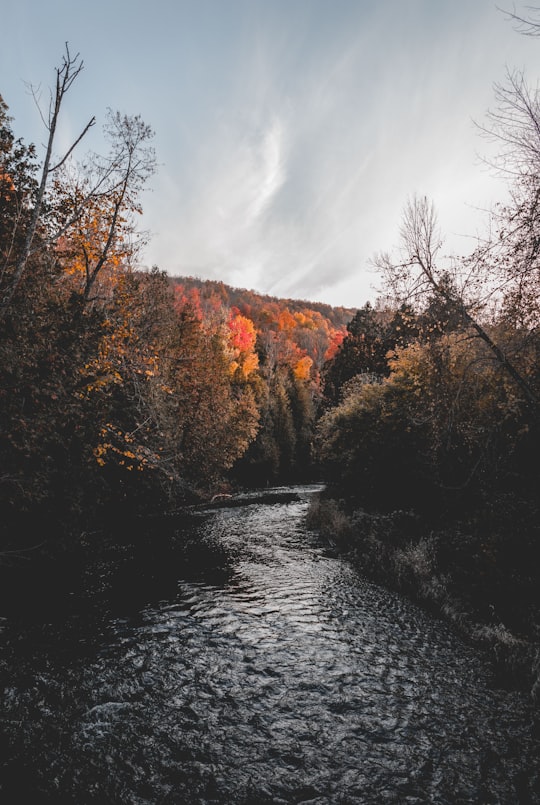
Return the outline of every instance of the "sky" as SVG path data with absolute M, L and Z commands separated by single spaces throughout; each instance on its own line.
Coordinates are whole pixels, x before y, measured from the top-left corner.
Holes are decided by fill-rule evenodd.
M 84 68 L 65 101 L 57 150 L 67 147 L 93 115 L 103 125 L 108 109 L 139 116 L 154 129 L 158 169 L 142 199 L 144 211 L 140 224 L 151 236 L 141 259 L 174 275 L 199 276 L 278 296 L 356 307 L 377 299 L 382 285 L 370 262 L 377 252 L 390 250 L 398 242 L 401 213 L 413 194 L 429 195 L 436 207 L 447 253 L 467 254 L 486 224 L 486 209 L 505 196 L 505 183 L 485 164 L 495 145 L 481 136 L 478 127 L 495 104 L 493 84 L 504 82 L 508 70 L 523 70 L 534 87 L 540 75 L 540 40 L 518 34 L 505 12 L 527 13 L 525 3 L 484 0 L 147 0 L 19 0 L 3 2 L 0 59 L 0 93 L 8 104 L 15 135 L 40 146 L 46 138 L 29 86 L 39 88 L 45 105 L 66 45 L 83 58 Z M 78 148 L 78 154 L 105 148 L 97 125 Z

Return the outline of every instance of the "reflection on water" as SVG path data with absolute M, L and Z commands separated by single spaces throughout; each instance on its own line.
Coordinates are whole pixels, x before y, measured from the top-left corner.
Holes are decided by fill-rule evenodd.
M 104 622 L 100 635 L 72 625 L 69 640 L 42 629 L 38 639 L 6 629 L 4 655 L 7 678 L 2 715 L 6 737 L 3 792 L 34 802 L 69 803 L 510 803 L 540 802 L 536 795 L 540 754 L 524 696 L 491 688 L 480 654 L 464 646 L 447 628 L 402 599 L 360 579 L 342 559 L 328 556 L 314 534 L 307 531 L 303 522 L 311 489 L 303 488 L 298 502 L 216 510 L 201 519 L 200 528 L 221 541 L 232 562 L 232 574 L 222 586 L 180 580 L 175 598 L 147 607 L 136 615 Z

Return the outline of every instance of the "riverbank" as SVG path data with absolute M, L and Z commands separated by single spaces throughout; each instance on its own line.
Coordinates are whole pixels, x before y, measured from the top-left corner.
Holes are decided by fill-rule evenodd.
M 228 575 L 229 559 L 217 538 L 212 538 L 204 528 L 204 516 L 217 509 L 231 509 L 251 505 L 270 505 L 297 502 L 300 498 L 295 490 L 278 487 L 265 490 L 245 490 L 194 498 L 179 509 L 144 515 L 123 511 L 88 523 L 87 530 L 71 528 L 58 517 L 55 528 L 52 521 L 20 521 L 16 530 L 21 548 L 0 552 L 0 617 L 13 614 L 34 617 L 64 617 L 76 611 L 81 612 L 97 607 L 107 610 L 138 605 L 165 595 L 174 588 L 179 577 L 219 582 Z
M 216 577 L 226 572 L 226 558 L 217 543 L 206 535 L 203 540 L 197 533 L 197 518 L 187 511 L 167 515 L 127 518 L 74 534 L 70 540 L 64 535 L 56 539 L 39 531 L 34 532 L 35 546 L 28 550 L 4 552 L 0 562 L 0 615 L 49 620 L 63 619 L 73 614 L 85 613 L 95 608 L 105 611 L 134 608 L 174 590 L 178 577 Z M 30 534 L 25 542 L 31 543 Z
M 496 507 L 473 520 L 452 522 L 434 527 L 412 512 L 371 513 L 349 506 L 325 493 L 313 499 L 308 515 L 308 524 L 351 560 L 359 570 L 369 578 L 404 595 L 453 625 L 464 639 L 483 648 L 493 662 L 498 684 L 527 691 L 535 703 L 540 706 L 540 588 L 535 557 L 538 526 L 534 514 L 514 511 L 508 505 Z

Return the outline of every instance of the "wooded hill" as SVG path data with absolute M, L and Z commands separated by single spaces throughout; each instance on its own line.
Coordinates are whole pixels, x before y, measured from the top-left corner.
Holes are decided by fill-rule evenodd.
M 356 308 L 333 307 L 327 304 L 260 294 L 253 290 L 233 287 L 221 281 L 207 280 L 191 277 L 169 277 L 178 302 L 191 304 L 201 317 L 208 317 L 228 311 L 239 314 L 253 323 L 259 342 L 258 347 L 262 355 L 264 343 L 267 349 L 272 339 L 280 355 L 279 360 L 294 364 L 294 357 L 303 358 L 309 356 L 316 371 L 321 369 L 324 362 L 334 355 L 346 332 L 346 327 L 356 312 Z
M 338 330 L 345 328 L 355 313 L 357 309 L 330 305 L 325 303 L 289 298 L 283 298 L 260 293 L 256 291 L 231 286 L 221 281 L 213 280 L 205 280 L 191 276 L 171 276 L 170 280 L 173 286 L 181 286 L 186 291 L 190 292 L 195 288 L 198 292 L 200 297 L 210 309 L 214 300 L 219 299 L 220 303 L 228 307 L 236 307 L 242 314 L 251 318 L 258 326 L 263 327 L 274 319 L 277 323 L 280 313 L 286 310 L 292 314 L 301 313 L 308 315 L 313 312 L 317 313 L 328 322 L 328 326 Z
M 347 332 L 347 326 L 355 310 L 292 299 L 281 299 L 244 289 L 234 288 L 222 282 L 185 277 L 170 278 L 177 309 L 188 309 L 207 329 L 224 322 L 232 335 L 234 348 L 240 351 L 240 372 L 254 384 L 258 415 L 258 430 L 255 438 L 232 468 L 232 477 L 238 481 L 253 484 L 265 484 L 308 479 L 314 472 L 311 447 L 314 427 L 322 397 L 322 369 L 335 355 Z

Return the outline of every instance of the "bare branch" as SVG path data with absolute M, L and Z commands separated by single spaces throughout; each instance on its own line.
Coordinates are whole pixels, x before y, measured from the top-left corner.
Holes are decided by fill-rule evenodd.
M 70 56 L 69 48 L 66 42 L 66 52 L 63 57 L 61 67 L 56 69 L 56 87 L 54 97 L 51 102 L 47 127 L 49 132 L 45 156 L 42 167 L 41 178 L 25 239 L 14 268 L 13 277 L 9 286 L 0 302 L 0 317 L 4 316 L 19 285 L 26 267 L 42 210 L 50 169 L 50 164 L 55 140 L 56 130 L 62 105 L 66 94 L 81 71 L 83 66 L 78 54 L 74 57 Z
M 539 7 L 529 6 L 525 7 L 530 13 L 529 17 L 523 17 L 517 14 L 514 7 L 514 11 L 510 12 L 497 6 L 497 9 L 503 13 L 506 17 L 506 18 L 514 23 L 516 31 L 526 36 L 535 37 L 540 36 L 540 11 Z M 534 18 L 538 16 L 538 20 Z
M 49 169 L 49 174 L 57 170 L 65 163 L 76 147 L 84 137 L 90 128 L 94 126 L 96 122 L 96 118 L 92 117 L 83 130 L 79 136 L 65 154 L 59 162 L 54 166 Z
M 530 175 L 531 171 L 537 171 L 540 164 L 540 96 L 538 87 L 533 89 L 528 86 L 522 71 L 508 71 L 505 84 L 495 84 L 494 89 L 495 99 L 497 103 L 495 110 L 488 111 L 486 124 L 476 123 L 478 129 L 486 137 L 501 146 L 501 151 L 489 164 L 502 174 L 517 178 Z

